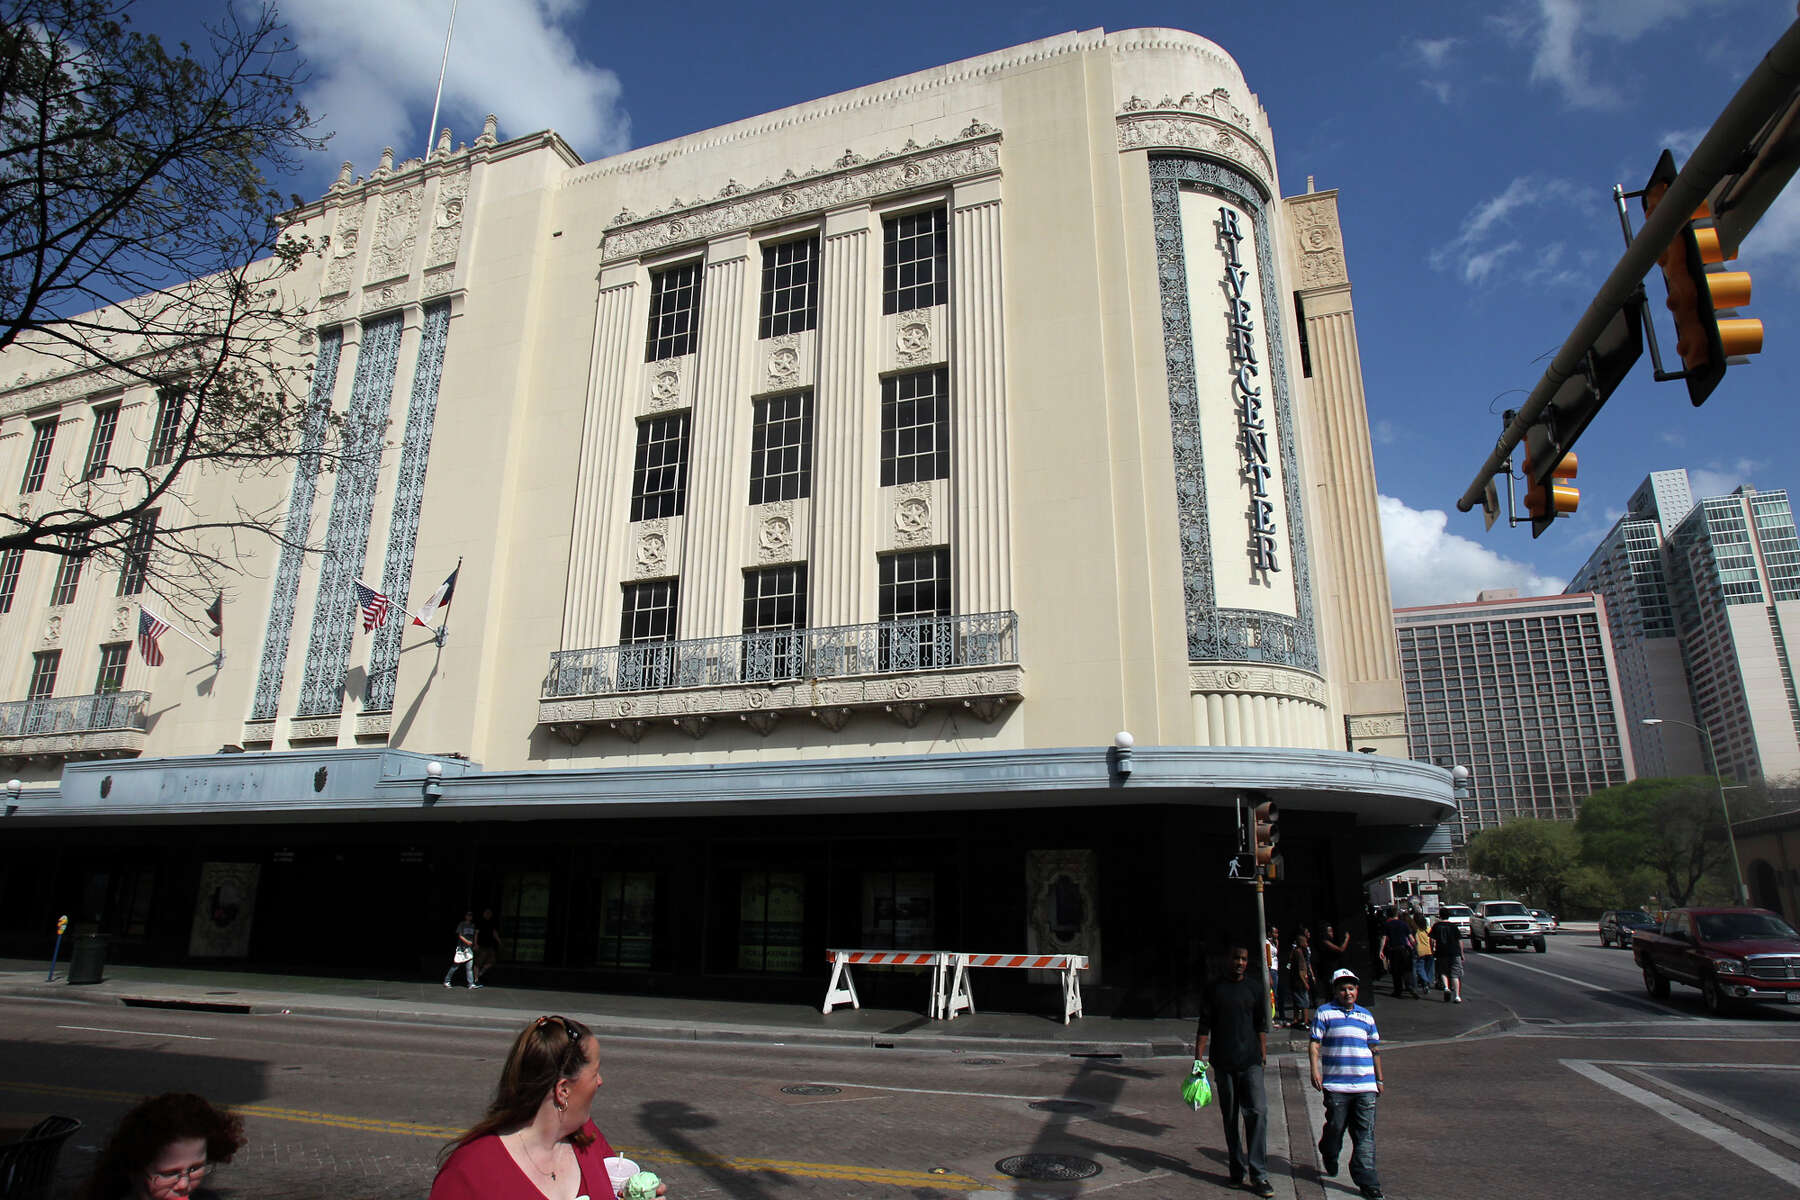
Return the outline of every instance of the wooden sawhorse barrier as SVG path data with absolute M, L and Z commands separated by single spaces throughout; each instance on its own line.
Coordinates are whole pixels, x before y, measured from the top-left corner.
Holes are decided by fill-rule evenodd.
M 943 997 L 941 1008 L 945 1019 L 952 1019 L 961 1011 L 975 1012 L 967 974 L 971 968 L 1002 968 L 1056 970 L 1062 974 L 1063 1024 L 1068 1024 L 1073 1017 L 1083 1016 L 1083 1011 L 1078 972 L 1088 968 L 1088 956 L 1070 954 L 1030 955 L 955 953 L 949 955 L 951 970 L 948 977 L 949 989 Z
M 833 965 L 822 1012 L 828 1015 L 835 1006 L 847 1003 L 854 1008 L 861 1008 L 850 970 L 851 966 L 931 966 L 933 970 L 928 1016 L 932 1019 L 952 1019 L 961 1011 L 975 1012 L 968 974 L 972 968 L 1001 968 L 1054 970 L 1062 974 L 1063 1024 L 1084 1014 L 1078 972 L 1088 969 L 1089 961 L 1086 955 L 1061 954 L 1029 955 L 851 949 L 827 949 L 828 958 Z
M 835 1006 L 847 1003 L 859 1010 L 860 1004 L 849 968 L 856 965 L 871 966 L 932 966 L 933 970 L 928 1015 L 933 1019 L 939 1018 L 945 994 L 943 984 L 948 954 L 940 951 L 910 951 L 847 949 L 828 949 L 827 953 L 833 967 L 821 1013 L 829 1014 Z

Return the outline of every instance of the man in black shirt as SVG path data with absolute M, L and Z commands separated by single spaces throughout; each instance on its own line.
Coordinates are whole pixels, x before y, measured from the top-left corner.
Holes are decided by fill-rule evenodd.
M 1461 988 L 1464 974 L 1460 927 L 1446 920 L 1440 920 L 1431 928 L 1430 935 L 1435 950 L 1436 974 L 1444 990 L 1444 1002 L 1462 1003 Z
M 1227 978 L 1211 981 L 1203 990 L 1194 1051 L 1196 1059 L 1209 1059 L 1213 1069 L 1212 1085 L 1224 1125 L 1232 1184 L 1248 1183 L 1249 1189 L 1261 1198 L 1275 1195 L 1267 1176 L 1266 1127 L 1267 1109 L 1263 1079 L 1267 1037 L 1270 1026 L 1270 999 L 1259 978 L 1249 975 L 1250 950 L 1238 945 L 1229 950 Z M 1241 1147 L 1238 1124 L 1241 1113 L 1243 1125 Z

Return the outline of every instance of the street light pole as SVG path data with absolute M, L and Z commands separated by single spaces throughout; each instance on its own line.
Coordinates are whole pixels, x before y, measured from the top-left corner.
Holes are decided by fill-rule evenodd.
M 1672 724 L 1693 730 L 1701 737 L 1705 745 L 1718 791 L 1718 796 L 1725 822 L 1725 830 L 1735 875 L 1740 904 L 1749 905 L 1749 894 L 1745 882 L 1737 849 L 1720 769 L 1713 743 L 1708 732 L 1700 726 L 1677 720 L 1651 717 L 1641 719 L 1642 725 L 1653 726 Z

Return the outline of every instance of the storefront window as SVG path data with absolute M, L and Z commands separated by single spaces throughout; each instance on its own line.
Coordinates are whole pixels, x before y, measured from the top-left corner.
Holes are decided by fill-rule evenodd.
M 873 949 L 931 949 L 934 936 L 934 875 L 926 872 L 868 871 L 863 874 L 861 946 Z
M 799 973 L 802 969 L 802 951 L 805 881 L 801 872 L 776 872 L 748 870 L 741 874 L 737 965 L 739 970 L 774 973 Z
M 654 933 L 656 879 L 654 872 L 607 872 L 602 875 L 600 893 L 600 931 L 596 963 L 601 966 L 631 968 L 649 968 L 652 964 Z
M 510 961 L 522 963 L 542 963 L 545 959 L 547 927 L 550 899 L 551 877 L 548 872 L 528 872 L 512 871 L 503 876 L 500 916 L 501 940 L 511 952 Z

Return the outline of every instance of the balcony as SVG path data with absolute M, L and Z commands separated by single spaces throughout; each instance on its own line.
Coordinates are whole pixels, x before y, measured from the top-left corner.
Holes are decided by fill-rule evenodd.
M 932 707 L 954 707 L 991 723 L 1022 695 L 1016 612 L 1001 612 L 553 652 L 540 699 L 539 724 L 574 745 L 594 727 L 607 727 L 636 743 L 653 726 L 666 722 L 699 739 L 719 720 L 739 720 L 766 737 L 784 715 L 809 716 L 835 732 L 858 712 L 878 712 L 914 727 Z
M 48 761 L 132 757 L 141 754 L 146 739 L 148 692 L 133 691 L 90 695 L 58 697 L 0 703 L 0 758 L 22 761 Z

